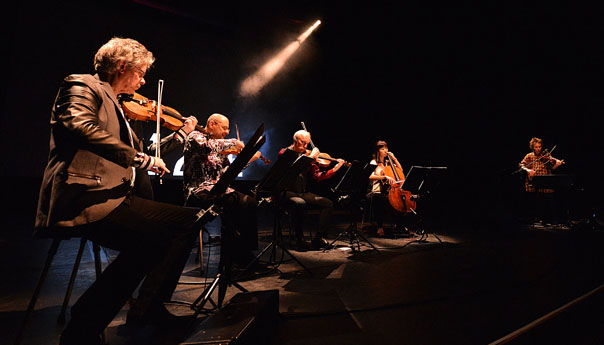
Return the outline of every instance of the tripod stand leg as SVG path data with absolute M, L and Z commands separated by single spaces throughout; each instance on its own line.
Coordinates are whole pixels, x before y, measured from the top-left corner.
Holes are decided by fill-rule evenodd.
M 354 243 L 356 243 L 360 253 L 360 242 L 358 238 L 359 236 L 366 242 L 375 250 L 379 253 L 379 251 L 367 238 L 357 231 L 356 223 L 349 225 L 349 228 L 339 234 L 323 251 L 324 252 L 333 246 L 333 244 L 346 234 L 350 234 L 350 238 L 349 243 L 354 251 Z
M 260 257 L 262 257 L 269 249 L 274 248 L 276 242 L 272 242 L 264 248 L 243 270 L 242 272 L 237 275 L 234 279 L 234 280 L 238 280 L 246 274 L 253 265 L 259 261 Z
M 357 232 L 355 233 L 359 236 L 366 242 L 376 251 L 379 253 L 380 252 L 366 237 L 359 232 Z
M 342 237 L 349 232 L 347 231 L 349 230 L 344 230 L 346 231 L 341 232 L 336 238 L 323 249 L 323 252 L 327 251 L 330 248 Z
M 193 318 L 194 319 L 199 315 L 205 306 L 206 302 L 210 301 L 215 307 L 217 307 L 215 303 L 211 300 L 211 296 L 213 292 L 218 285 L 221 279 L 221 275 L 219 273 L 210 286 L 206 288 L 202 294 L 195 300 L 191 306 L 195 311 Z

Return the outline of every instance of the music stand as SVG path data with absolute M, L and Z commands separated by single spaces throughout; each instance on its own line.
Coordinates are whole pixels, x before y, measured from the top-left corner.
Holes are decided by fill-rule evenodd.
M 262 180 L 258 184 L 255 188 L 256 193 L 265 193 L 270 194 L 276 207 L 272 238 L 271 242 L 247 265 L 237 278 L 242 277 L 249 269 L 253 265 L 270 249 L 272 250 L 269 260 L 276 266 L 276 249 L 280 248 L 282 252 L 282 259 L 285 253 L 289 256 L 312 276 L 312 272 L 287 249 L 283 246 L 283 242 L 280 223 L 280 207 L 282 195 L 288 187 L 292 185 L 300 173 L 308 170 L 314 159 L 291 150 L 287 149 L 279 157 L 276 162 Z
M 199 224 L 205 224 L 220 214 L 221 210 L 220 200 L 219 196 L 225 193 L 229 185 L 233 182 L 249 161 L 265 142 L 266 138 L 262 135 L 264 131 L 264 125 L 262 123 L 236 158 L 210 191 L 210 193 L 218 197 L 212 205 L 205 209 L 200 210 L 197 215 Z M 217 305 L 211 300 L 211 296 L 214 290 L 218 287 L 218 300 L 217 307 L 221 308 L 228 286 L 233 285 L 243 292 L 249 292 L 231 278 L 232 265 L 231 240 L 228 234 L 221 235 L 221 250 L 218 268 L 218 273 L 211 285 L 204 290 L 196 300 L 192 303 L 191 308 L 195 310 L 193 320 L 200 314 L 208 300 L 215 306 Z
M 366 190 L 367 182 L 371 173 L 375 170 L 375 166 L 368 163 L 364 164 L 357 161 L 353 161 L 346 171 L 339 183 L 333 188 L 333 192 L 347 195 L 341 198 L 350 198 L 348 207 L 350 211 L 350 225 L 335 238 L 323 251 L 327 250 L 333 246 L 335 242 L 347 235 L 351 249 L 355 251 L 355 245 L 360 253 L 360 242 L 359 237 L 369 244 L 371 247 L 379 253 L 379 250 L 364 236 L 358 231 L 355 210 L 360 209 L 360 199 Z
M 412 195 L 417 195 L 417 199 L 423 199 L 429 197 L 433 189 L 439 184 L 447 170 L 447 167 L 432 167 L 412 166 L 409 171 L 401 187 L 404 190 L 411 192 Z M 430 234 L 425 229 L 421 229 L 419 233 L 420 234 L 420 238 L 416 240 L 410 241 L 407 245 L 414 242 L 425 243 Z M 415 210 L 412 211 L 419 216 L 419 223 L 423 225 L 423 220 L 420 214 Z M 440 243 L 444 242 L 436 235 L 432 233 L 433 236 L 437 238 Z
M 558 174 L 552 175 L 537 175 L 533 176 L 531 183 L 534 188 L 539 189 L 567 190 L 570 190 L 574 185 L 574 175 Z
M 565 214 L 563 219 L 557 219 L 568 224 L 570 210 L 569 212 L 568 202 L 556 203 L 560 201 L 566 201 L 568 198 L 563 197 L 559 199 L 557 193 L 569 193 L 573 187 L 575 178 L 574 175 L 562 174 L 552 174 L 550 175 L 534 175 L 531 181 L 531 185 L 537 190 L 546 189 L 551 189 L 556 192 L 554 202 L 555 202 L 554 207 L 556 208 L 560 206 L 559 210 L 564 212 Z M 552 216 L 555 217 L 554 209 L 552 209 Z M 552 219 L 556 220 L 556 218 Z

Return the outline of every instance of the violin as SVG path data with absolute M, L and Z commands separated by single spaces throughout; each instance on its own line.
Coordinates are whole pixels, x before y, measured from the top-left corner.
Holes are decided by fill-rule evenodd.
M 133 120 L 146 121 L 157 121 L 157 102 L 149 99 L 135 92 L 134 95 L 128 94 L 119 94 L 118 99 L 126 117 Z M 163 105 L 161 105 L 159 115 L 161 125 L 173 131 L 176 131 L 183 127 L 185 119 L 178 111 L 173 108 Z M 196 130 L 206 134 L 205 128 L 199 125 L 196 125 Z
M 524 165 L 524 168 L 532 168 L 532 167 L 535 163 L 539 162 L 543 164 L 554 164 L 558 161 L 560 161 L 560 164 L 565 164 L 565 160 L 560 160 L 556 158 L 551 155 L 551 151 L 552 153 L 556 147 L 556 144 L 552 149 L 548 151 L 547 149 L 543 150 L 540 155 L 536 157 L 536 159 Z

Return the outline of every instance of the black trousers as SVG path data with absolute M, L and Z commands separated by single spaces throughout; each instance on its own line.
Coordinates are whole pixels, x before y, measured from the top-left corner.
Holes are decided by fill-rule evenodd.
M 102 220 L 83 228 L 83 237 L 102 246 L 120 251 L 118 255 L 106 268 L 98 279 L 91 285 L 71 308 L 71 318 L 63 333 L 72 336 L 88 336 L 101 333 L 113 319 L 144 278 L 138 298 L 161 301 L 170 297 L 175 289 L 200 227 L 196 223 L 198 210 L 149 200 L 130 195 L 123 203 Z
M 235 191 L 234 192 L 216 196 L 204 192 L 191 195 L 186 202 L 188 206 L 200 207 L 205 209 L 215 203 L 221 206 L 222 210 L 221 215 L 221 236 L 228 242 L 229 246 L 232 250 L 233 259 L 238 263 L 245 263 L 244 261 L 252 259 L 251 251 L 258 249 L 257 202 L 254 197 Z
M 383 227 L 384 221 L 388 219 L 395 223 L 396 230 L 398 231 L 403 229 L 405 220 L 404 217 L 404 213 L 399 212 L 394 209 L 390 204 L 388 198 L 388 194 L 382 193 L 368 193 L 367 197 L 370 202 L 370 209 L 371 215 L 379 228 Z
M 290 191 L 285 191 L 282 196 L 282 200 L 285 200 L 287 204 L 292 211 L 292 216 L 294 224 L 295 234 L 298 239 L 302 239 L 304 225 L 307 211 L 307 205 L 315 205 L 321 208 L 319 227 L 316 234 L 317 237 L 326 237 L 330 226 L 331 218 L 334 209 L 333 202 L 327 198 L 310 192 L 298 193 Z

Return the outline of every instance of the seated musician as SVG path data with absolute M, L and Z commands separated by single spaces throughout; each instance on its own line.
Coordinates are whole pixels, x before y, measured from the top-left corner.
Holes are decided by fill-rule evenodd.
M 307 246 L 303 239 L 303 226 L 307 208 L 307 204 L 315 205 L 321 208 L 319 227 L 314 237 L 311 242 L 312 247 L 317 249 L 326 247 L 329 244 L 323 239 L 327 236 L 333 210 L 333 202 L 328 198 L 318 195 L 307 190 L 307 183 L 309 177 L 318 182 L 331 178 L 342 166 L 346 162 L 339 158 L 336 165 L 332 168 L 323 172 L 314 161 L 310 166 L 309 170 L 298 175 L 295 184 L 285 190 L 284 197 L 292 207 L 292 214 L 294 225 L 296 240 L 296 246 L 300 249 L 305 249 Z M 293 135 L 293 144 L 288 147 L 282 149 L 279 154 L 283 154 L 287 150 L 292 150 L 301 155 L 306 154 L 312 158 L 317 158 L 321 152 L 316 147 L 309 151 L 307 147 L 312 137 L 308 131 L 300 130 Z
M 102 333 L 144 279 L 135 307 L 136 313 L 128 313 L 127 324 L 172 326 L 176 317 L 167 311 L 162 301 L 174 291 L 181 272 L 180 259 L 187 255 L 198 228 L 196 209 L 152 201 L 138 195 L 138 184 L 145 180 L 146 170 L 162 174 L 169 172 L 162 159 L 145 154 L 139 140 L 131 130 L 120 108 L 116 95 L 123 93 L 132 94 L 145 83 L 144 74 L 156 59 L 143 45 L 133 39 L 113 38 L 97 50 L 94 59 L 95 74 L 72 74 L 64 79 L 53 105 L 50 118 L 50 151 L 41 186 L 35 224 L 37 234 L 41 236 L 63 233 L 68 236 L 75 234 L 100 245 L 120 252 L 71 308 L 71 318 L 62 333 L 59 344 L 102 344 Z M 152 294 L 142 297 L 143 290 Z
M 371 182 L 370 187 L 371 189 L 367 196 L 370 201 L 370 208 L 372 215 L 376 222 L 377 226 L 376 235 L 381 237 L 385 236 L 384 223 L 384 219 L 391 218 L 395 224 L 395 231 L 405 235 L 411 235 L 404 225 L 404 213 L 395 210 L 391 205 L 388 198 L 388 189 L 391 183 L 395 183 L 395 177 L 386 174 L 386 167 L 390 158 L 397 166 L 401 167 L 398 160 L 389 150 L 386 142 L 381 140 L 376 143 L 373 158 L 370 163 L 377 166 L 369 178 Z
M 560 160 L 552 157 L 543 148 L 543 140 L 535 137 L 530 140 L 529 146 L 532 152 L 528 153 L 518 165 L 526 174 L 525 185 L 525 189 L 530 204 L 535 207 L 534 211 L 535 221 L 543 224 L 552 222 L 554 206 L 553 194 L 554 190 L 550 189 L 537 189 L 532 186 L 532 177 L 540 175 L 551 175 L 552 171 L 558 168 L 565 163 L 564 160 Z
M 186 205 L 206 208 L 216 201 L 220 201 L 224 211 L 221 215 L 222 235 L 233 239 L 233 263 L 244 268 L 254 257 L 252 253 L 257 247 L 258 236 L 256 210 L 257 203 L 254 197 L 241 193 L 229 187 L 224 195 L 217 197 L 209 192 L 228 168 L 230 164 L 227 151 L 231 149 L 241 150 L 244 146 L 243 142 L 236 139 L 224 139 L 230 130 L 228 117 L 215 113 L 207 119 L 205 133 L 197 130 L 191 132 L 187 137 L 184 150 L 184 184 Z M 260 152 L 256 152 L 250 162 L 260 158 Z

